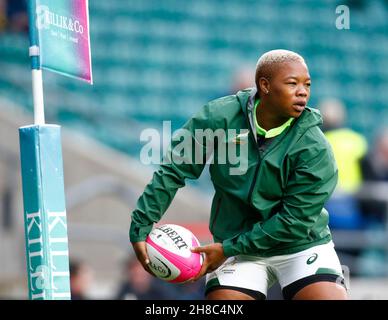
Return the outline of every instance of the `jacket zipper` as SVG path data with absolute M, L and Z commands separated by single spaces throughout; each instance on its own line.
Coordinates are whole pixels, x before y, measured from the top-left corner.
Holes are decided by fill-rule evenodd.
M 254 139 L 257 148 L 258 156 L 258 162 L 255 169 L 255 172 L 253 180 L 249 190 L 248 197 L 248 203 L 251 204 L 252 196 L 254 187 L 256 183 L 260 166 L 260 165 L 262 161 L 268 153 L 267 151 L 263 158 L 260 157 L 259 145 L 257 141 L 257 139 L 255 139 L 254 133 L 256 128 L 252 128 L 252 125 L 249 117 L 251 112 L 247 106 L 246 118 L 250 129 L 253 136 L 253 141 Z M 280 143 L 282 139 L 276 143 L 273 147 L 273 149 Z M 299 119 L 299 118 L 294 121 L 294 125 Z M 257 115 L 253 115 L 254 118 Z
M 260 157 L 259 145 L 256 139 L 254 138 L 256 144 L 258 155 L 258 162 L 255 169 L 255 172 L 253 180 L 249 190 L 248 197 L 248 203 L 251 204 L 251 202 L 253 194 L 253 190 L 257 180 L 258 174 L 260 167 L 260 165 L 262 161 L 268 153 L 267 151 L 263 158 Z M 252 132 L 253 132 L 253 130 L 251 124 L 249 120 L 249 115 L 247 111 L 247 120 Z M 280 143 L 282 139 L 280 141 L 276 143 L 273 147 L 273 149 Z
M 259 169 L 261 161 L 260 156 L 259 149 L 259 145 L 257 141 L 257 138 L 256 140 L 254 135 L 253 137 L 257 148 L 258 156 L 258 162 L 256 166 L 255 171 L 254 177 L 249 190 L 248 197 L 248 203 L 250 204 L 252 199 L 253 189 L 255 185 L 257 180 L 257 176 Z M 247 109 L 247 113 L 246 115 L 247 121 L 253 135 L 255 134 L 254 133 L 249 117 L 249 112 Z
M 218 216 L 220 210 L 221 200 L 223 198 L 219 197 L 218 201 L 217 199 L 217 204 L 215 213 L 212 225 L 211 224 L 211 229 L 213 229 Z
M 250 187 L 248 195 L 248 203 L 250 204 L 252 199 L 253 191 L 253 189 L 256 183 L 259 169 L 260 168 L 261 158 L 260 160 L 260 155 L 258 155 L 258 162 L 256 166 L 255 171 L 254 178 Z

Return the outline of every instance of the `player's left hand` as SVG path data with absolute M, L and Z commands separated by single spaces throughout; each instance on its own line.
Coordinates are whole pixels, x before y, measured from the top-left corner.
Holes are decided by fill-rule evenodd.
M 223 247 L 221 243 L 215 243 L 208 245 L 199 247 L 195 247 L 191 249 L 192 252 L 197 253 L 204 253 L 205 255 L 203 263 L 200 272 L 194 277 L 190 280 L 193 282 L 197 281 L 200 278 L 207 273 L 216 270 L 226 259 L 224 252 Z

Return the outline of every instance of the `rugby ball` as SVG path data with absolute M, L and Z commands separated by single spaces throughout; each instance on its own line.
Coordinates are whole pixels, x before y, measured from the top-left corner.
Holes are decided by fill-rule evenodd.
M 168 282 L 177 283 L 182 283 L 197 275 L 201 268 L 203 261 L 201 254 L 191 252 L 190 248 L 200 246 L 200 244 L 198 240 L 191 231 L 181 226 L 173 224 L 164 224 L 154 228 L 148 236 L 146 240 L 147 251 L 150 262 L 149 266 L 155 276 Z

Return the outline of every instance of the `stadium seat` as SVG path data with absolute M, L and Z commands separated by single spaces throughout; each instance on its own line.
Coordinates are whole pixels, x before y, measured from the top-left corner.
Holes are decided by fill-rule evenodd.
M 385 96 L 388 76 L 388 40 L 386 36 L 387 10 L 382 10 L 381 4 L 371 3 L 363 10 L 352 11 L 351 30 L 338 31 L 335 27 L 335 11 L 323 0 L 299 4 L 289 0 L 270 2 L 223 0 L 210 1 L 200 0 L 194 2 L 149 0 L 139 1 L 90 1 L 90 16 L 94 82 L 94 88 L 71 80 L 64 80 L 58 76 L 44 76 L 51 120 L 64 125 L 86 121 L 82 116 L 86 113 L 99 114 L 96 108 L 104 108 L 112 111 L 103 113 L 105 123 L 120 121 L 124 127 L 133 117 L 146 125 L 164 117 L 178 118 L 180 123 L 208 100 L 228 91 L 236 68 L 247 63 L 254 64 L 259 54 L 274 48 L 286 48 L 300 52 L 306 58 L 313 76 L 313 93 L 311 103 L 315 104 L 320 98 L 334 96 L 344 101 L 350 112 L 349 125 L 357 129 L 369 139 L 373 136 L 370 124 L 377 120 L 362 113 L 364 107 L 386 108 L 387 104 Z M 30 111 L 32 104 L 31 100 L 28 52 L 28 38 L 24 35 L 10 33 L 0 35 L 0 49 L 2 57 L 0 68 L 8 71 L 0 73 L 0 91 L 2 95 L 19 102 Z M 88 130 L 91 135 L 100 137 L 100 127 Z M 60 101 L 56 101 L 54 92 L 62 92 Z M 104 141 L 109 144 L 109 136 L 115 139 L 114 135 L 105 134 Z M 20 74 L 22 69 L 24 77 L 12 77 L 11 74 Z M 22 87 L 25 94 L 14 94 Z M 81 118 L 76 121 L 77 107 Z M 129 138 L 123 134 L 120 138 L 124 141 Z M 63 111 L 67 107 L 72 116 Z

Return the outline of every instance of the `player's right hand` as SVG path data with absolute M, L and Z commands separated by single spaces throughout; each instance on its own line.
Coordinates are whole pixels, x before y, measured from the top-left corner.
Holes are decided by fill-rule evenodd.
M 145 241 L 141 241 L 139 242 L 133 242 L 132 245 L 135 252 L 137 258 L 142 265 L 145 270 L 153 276 L 155 276 L 151 270 L 149 265 L 150 263 L 150 261 L 147 252 L 146 246 L 146 242 Z

